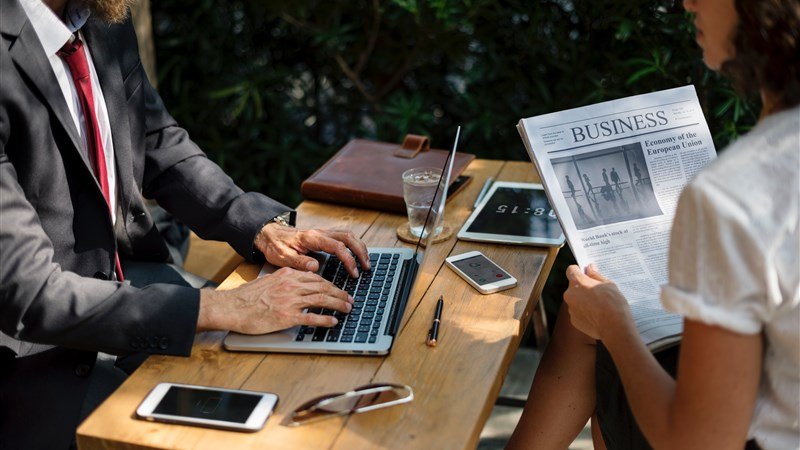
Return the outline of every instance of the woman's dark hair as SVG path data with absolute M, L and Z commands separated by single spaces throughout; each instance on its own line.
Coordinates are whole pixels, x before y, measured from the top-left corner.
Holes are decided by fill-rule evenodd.
M 731 79 L 736 89 L 741 93 L 754 93 L 764 89 L 774 94 L 778 104 L 776 109 L 787 109 L 800 103 L 800 0 L 734 0 L 740 21 L 734 37 L 735 57 L 722 65 L 722 73 Z

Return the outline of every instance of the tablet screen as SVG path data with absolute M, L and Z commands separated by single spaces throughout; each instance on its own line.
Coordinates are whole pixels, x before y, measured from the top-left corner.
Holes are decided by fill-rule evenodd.
M 466 231 L 470 233 L 476 233 L 552 239 L 558 239 L 563 235 L 560 226 L 543 190 L 528 188 L 498 186 Z

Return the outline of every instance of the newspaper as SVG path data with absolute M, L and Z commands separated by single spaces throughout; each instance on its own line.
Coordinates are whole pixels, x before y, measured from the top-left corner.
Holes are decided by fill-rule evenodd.
M 677 88 L 524 119 L 517 126 L 531 159 L 535 164 L 566 237 L 579 265 L 584 267 L 593 262 L 604 275 L 615 282 L 628 301 L 639 333 L 652 351 L 679 342 L 682 331 L 682 317 L 663 310 L 659 298 L 660 286 L 666 283 L 669 238 L 677 201 L 682 190 L 692 177 L 716 158 L 716 151 L 693 86 Z

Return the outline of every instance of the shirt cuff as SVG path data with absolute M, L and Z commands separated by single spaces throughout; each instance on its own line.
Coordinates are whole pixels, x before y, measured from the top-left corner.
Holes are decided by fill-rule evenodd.
M 707 325 L 717 326 L 737 333 L 750 335 L 760 333 L 764 324 L 757 318 L 757 312 L 746 309 L 734 309 L 727 305 L 710 304 L 699 294 L 691 293 L 669 285 L 663 285 L 661 291 L 661 301 L 666 310 L 680 314 L 688 319 L 701 322 Z

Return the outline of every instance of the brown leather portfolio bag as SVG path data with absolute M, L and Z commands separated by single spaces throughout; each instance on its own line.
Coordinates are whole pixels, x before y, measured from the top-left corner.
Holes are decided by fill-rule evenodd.
M 427 136 L 408 135 L 400 145 L 391 143 L 357 139 L 351 140 L 318 170 L 302 183 L 301 192 L 304 197 L 309 199 L 401 213 L 406 212 L 403 196 L 402 173 L 408 169 L 419 167 L 443 167 L 449 152 L 444 150 L 431 150 Z M 460 174 L 475 157 L 475 155 L 458 152 L 454 161 L 451 183 Z

